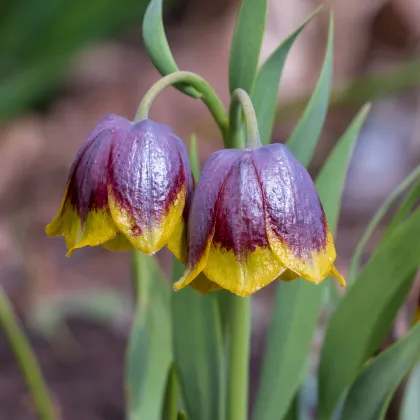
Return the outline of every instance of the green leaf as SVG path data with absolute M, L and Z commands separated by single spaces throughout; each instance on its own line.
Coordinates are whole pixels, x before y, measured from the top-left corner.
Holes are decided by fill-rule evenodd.
M 231 94 L 236 88 L 241 88 L 250 93 L 252 88 L 257 71 L 261 48 L 265 27 L 267 11 L 267 0 L 242 0 L 241 7 L 238 16 L 232 42 L 229 67 L 229 86 Z
M 262 374 L 253 416 L 254 420 L 271 420 L 275 418 L 281 419 L 286 414 L 287 410 L 303 379 L 306 369 L 306 362 L 310 352 L 313 335 L 316 328 L 318 316 L 321 308 L 327 279 L 322 285 L 315 286 L 303 280 L 297 280 L 289 283 L 279 282 L 277 286 L 274 311 L 271 318 L 262 370 Z M 365 106 L 356 117 L 336 145 L 320 173 L 316 184 L 332 231 L 335 232 L 336 228 L 345 176 L 354 145 L 369 108 Z
M 175 368 L 175 364 L 173 363 L 169 371 L 168 375 L 165 395 L 164 410 L 162 420 L 177 420 L 178 416 L 178 405 L 179 397 L 178 380 L 177 373 Z
M 285 62 L 289 52 L 296 39 L 303 29 L 322 8 L 322 6 L 315 10 L 313 14 L 306 19 L 288 38 L 286 38 L 264 63 L 258 72 L 255 83 L 252 89 L 252 93 L 251 97 L 257 117 L 261 141 L 263 145 L 269 144 L 275 119 L 275 115 L 278 99 L 278 90 Z
M 143 21 L 143 38 L 149 57 L 156 68 L 163 76 L 179 71 L 179 69 L 175 61 L 168 44 L 163 24 L 162 15 L 162 0 L 151 0 L 147 8 Z M 190 96 L 197 98 L 201 97 L 200 93 L 191 87 L 184 84 L 177 84 L 176 87 L 183 92 Z
M 331 316 L 327 329 L 321 356 L 319 374 L 319 419 L 329 419 L 344 392 L 354 381 L 363 365 L 373 353 L 390 329 L 395 316 L 410 289 L 419 262 L 420 246 L 420 210 L 416 210 L 388 240 L 381 242 L 375 253 L 360 274 L 352 287 L 342 300 L 336 312 Z
M 420 183 L 418 180 L 412 187 L 397 210 L 387 227 L 381 238 L 382 240 L 392 235 L 395 230 L 399 226 L 402 221 L 406 219 L 413 209 L 413 208 L 420 198 Z
M 169 286 L 159 269 L 155 259 L 140 252 L 134 250 L 134 273 L 138 299 L 134 321 L 129 341 L 126 364 L 126 386 L 129 420 L 161 420 L 168 374 L 172 362 L 171 341 L 171 323 L 169 315 L 170 302 L 169 297 Z
M 419 397 L 420 393 L 420 363 L 417 363 L 417 366 L 413 370 L 410 375 L 404 394 L 401 417 L 400 420 L 411 420 L 415 419 L 420 418 L 420 401 Z
M 413 366 L 420 356 L 420 324 L 416 324 L 406 336 L 390 347 L 373 360 L 368 363 L 350 389 L 344 405 L 341 420 L 380 420 L 384 419 L 391 398 L 398 386 Z M 410 418 L 413 419 L 418 418 L 418 415 Z
M 397 187 L 387 198 L 370 221 L 361 238 L 355 250 L 350 268 L 349 270 L 348 281 L 351 284 L 356 278 L 360 263 L 360 260 L 366 245 L 372 234 L 382 219 L 386 214 L 394 203 L 414 182 L 420 178 L 420 165 L 408 176 Z M 415 198 L 417 198 L 420 191 L 414 190 Z M 393 226 L 396 227 L 395 220 Z M 402 212 L 405 212 L 404 207 L 403 208 Z M 409 204 L 413 198 L 411 198 Z
M 290 138 L 287 143 L 287 145 L 300 162 L 306 167 L 311 160 L 315 151 L 327 113 L 331 85 L 333 54 L 333 45 L 334 25 L 333 16 L 331 13 L 330 17 L 328 37 L 325 56 L 323 66 L 315 89 L 308 104 Z
M 187 414 L 189 420 L 213 420 L 218 419 L 223 420 L 224 416 L 223 391 L 223 359 L 222 334 L 219 310 L 217 299 L 217 293 L 202 295 L 190 287 L 188 287 L 180 291 L 172 294 L 172 309 L 173 349 L 178 371 L 181 390 Z M 182 275 L 184 267 L 179 261 L 174 259 L 173 278 L 177 281 Z
M 190 140 L 190 145 L 189 154 L 191 169 L 195 180 L 197 183 L 200 177 L 200 166 L 198 153 L 197 146 L 197 138 L 195 134 L 192 134 Z

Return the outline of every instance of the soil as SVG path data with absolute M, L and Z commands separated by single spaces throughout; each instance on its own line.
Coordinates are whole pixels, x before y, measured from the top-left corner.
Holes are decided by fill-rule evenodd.
M 119 332 L 87 320 L 72 319 L 67 322 L 66 337 L 67 346 L 63 346 L 63 339 L 56 344 L 32 333 L 28 333 L 31 342 L 38 356 L 47 381 L 54 398 L 60 420 L 124 420 L 123 365 L 126 342 L 126 338 Z M 26 385 L 4 336 L 0 333 L 0 420 L 37 420 Z

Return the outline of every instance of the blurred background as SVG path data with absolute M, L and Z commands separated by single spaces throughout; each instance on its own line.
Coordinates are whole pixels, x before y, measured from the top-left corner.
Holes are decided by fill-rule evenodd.
M 159 76 L 149 61 L 142 44 L 140 27 L 147 0 L 37 0 L 1 0 L 0 5 L 0 281 L 10 296 L 29 333 L 63 418 L 67 420 L 118 420 L 124 418 L 123 359 L 132 315 L 130 272 L 130 254 L 108 252 L 100 248 L 83 249 L 67 259 L 64 241 L 60 238 L 48 239 L 43 230 L 60 206 L 70 165 L 77 150 L 95 123 L 105 114 L 113 113 L 132 118 L 143 94 Z M 420 2 L 416 0 L 328 0 L 323 3 L 336 14 L 334 86 L 330 113 L 310 172 L 314 176 L 334 143 L 363 103 L 372 100 L 373 108 L 356 147 L 346 185 L 337 240 L 339 270 L 345 275 L 354 247 L 368 221 L 385 198 L 420 161 L 419 89 L 420 81 Z M 210 82 L 228 105 L 228 56 L 239 0 L 168 0 L 165 4 L 165 26 L 171 49 L 180 68 L 197 72 Z M 307 27 L 294 46 L 288 60 L 280 89 L 278 115 L 273 142 L 285 142 L 316 83 L 324 53 L 328 16 L 325 11 Z M 192 131 L 197 134 L 201 162 L 222 145 L 217 128 L 210 118 L 204 105 L 169 88 L 154 104 L 150 117 L 173 126 L 187 144 Z M 34 418 L 28 393 L 4 338 L 0 332 L 0 420 L 25 420 Z M 270 0 L 262 60 L 321 3 L 317 0 Z M 252 388 L 255 383 L 272 294 L 272 285 L 257 294 L 253 302 Z M 166 272 L 170 272 L 170 254 L 163 250 L 158 256 Z

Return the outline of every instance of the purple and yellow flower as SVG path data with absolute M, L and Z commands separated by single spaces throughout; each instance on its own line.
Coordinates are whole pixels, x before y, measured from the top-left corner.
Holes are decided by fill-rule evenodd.
M 63 235 L 65 239 L 69 255 L 78 247 L 103 245 L 110 249 L 126 249 L 132 246 L 148 254 L 152 254 L 167 245 L 178 258 L 185 257 L 185 234 L 186 218 L 193 187 L 193 180 L 185 147 L 181 141 L 168 126 L 147 120 L 134 123 L 124 118 L 114 115 L 109 115 L 100 120 L 78 152 L 70 170 L 65 194 L 60 210 L 45 230 L 49 236 Z
M 336 256 L 334 244 L 322 206 L 314 185 L 306 169 L 295 159 L 285 145 L 273 144 L 251 150 L 228 149 L 215 152 L 206 164 L 192 200 L 188 228 L 188 257 L 184 276 L 174 284 L 175 291 L 181 289 L 189 284 L 202 292 L 223 288 L 241 296 L 248 296 L 277 279 L 289 281 L 301 277 L 318 284 L 328 275 L 334 275 L 343 286 L 346 282 L 334 267 Z

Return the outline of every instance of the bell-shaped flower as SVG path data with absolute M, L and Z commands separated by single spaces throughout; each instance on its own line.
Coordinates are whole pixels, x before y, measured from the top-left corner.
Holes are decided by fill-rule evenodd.
M 274 144 L 250 150 L 229 149 L 218 151 L 211 156 L 204 168 L 192 201 L 188 227 L 188 257 L 184 276 L 173 285 L 176 291 L 189 284 L 204 293 L 221 287 L 241 296 L 248 296 L 278 278 L 287 281 L 302 277 L 314 283 L 320 283 L 327 275 L 334 275 L 343 286 L 345 282 L 334 266 L 336 255 L 334 244 L 322 206 L 313 182 L 305 168 L 299 163 L 284 145 Z
M 81 247 L 103 245 L 110 249 L 124 249 L 132 246 L 150 255 L 167 245 L 178 258 L 185 256 L 185 226 L 193 185 L 193 180 L 185 146 L 169 127 L 147 119 L 136 123 L 115 115 L 109 115 L 100 120 L 78 152 L 70 170 L 65 195 L 59 212 L 45 230 L 49 236 L 63 235 L 65 239 L 69 255 L 76 249 Z

